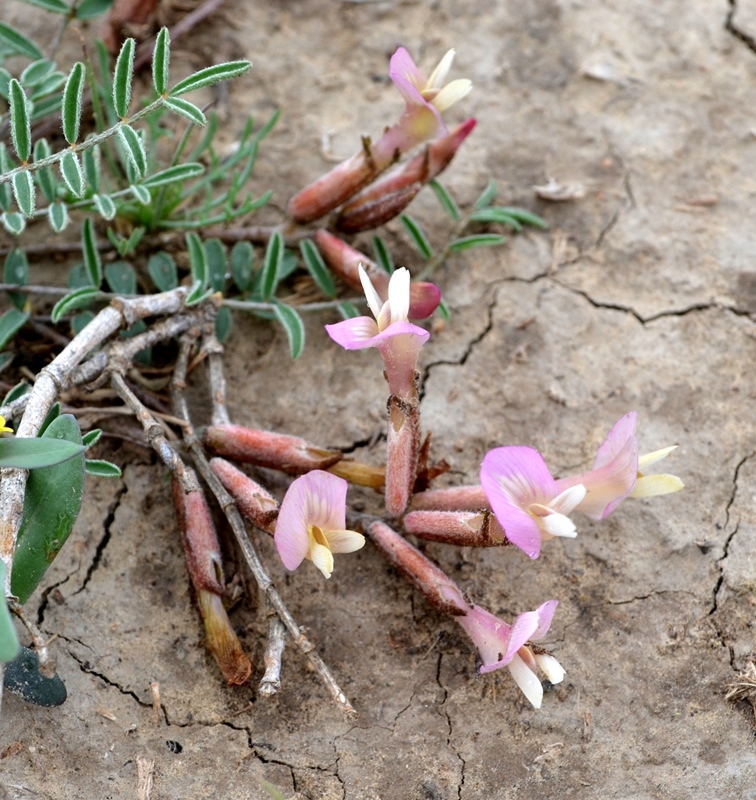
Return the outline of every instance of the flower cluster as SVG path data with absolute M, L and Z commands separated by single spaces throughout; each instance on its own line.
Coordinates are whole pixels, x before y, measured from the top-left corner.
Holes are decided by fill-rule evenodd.
M 212 426 L 205 431 L 205 442 L 219 454 L 296 474 L 280 505 L 264 489 L 221 459 L 213 459 L 212 468 L 236 499 L 239 508 L 254 524 L 273 535 L 283 565 L 293 571 L 308 559 L 329 579 L 334 571 L 334 554 L 354 552 L 364 546 L 365 536 L 346 527 L 347 480 L 382 490 L 391 525 L 372 517 L 363 528 L 375 546 L 434 606 L 460 624 L 478 650 L 481 675 L 506 667 L 530 703 L 539 709 L 543 696 L 541 677 L 556 685 L 566 674 L 557 658 L 538 644 L 549 631 L 559 601 L 551 599 L 507 622 L 469 600 L 460 587 L 409 540 L 406 535 L 460 546 L 499 547 L 513 544 L 533 560 L 539 556 L 543 542 L 556 537 L 575 538 L 578 529 L 571 516 L 577 511 L 594 520 L 605 519 L 628 497 L 646 497 L 678 491 L 684 484 L 673 475 L 643 475 L 645 468 L 671 453 L 671 447 L 640 457 L 636 435 L 637 415 L 630 411 L 613 426 L 588 472 L 555 479 L 541 454 L 531 447 L 514 445 L 493 448 L 482 459 L 479 486 L 426 489 L 435 472 L 428 464 L 428 447 L 421 441 L 418 360 L 430 333 L 414 321 L 432 315 L 440 301 L 440 292 L 432 283 L 412 282 L 409 270 L 402 266 L 389 276 L 327 230 L 319 230 L 313 238 L 326 263 L 349 285 L 363 290 L 371 316 L 360 316 L 324 326 L 331 339 L 346 350 L 378 349 L 388 387 L 387 451 L 384 470 L 352 462 L 336 450 L 317 447 L 303 440 L 262 431 L 240 431 L 229 426 Z M 375 143 L 365 142 L 364 149 L 292 198 L 288 211 L 297 222 L 306 223 L 340 207 L 330 229 L 355 233 L 397 215 L 424 184 L 446 166 L 475 123 L 470 119 L 449 133 L 440 114 L 471 91 L 469 80 L 445 81 L 455 52 L 449 51 L 426 81 L 407 52 L 401 47 L 391 59 L 390 76 L 406 103 L 402 115 Z M 376 180 L 402 154 L 424 142 L 430 142 L 422 155 Z

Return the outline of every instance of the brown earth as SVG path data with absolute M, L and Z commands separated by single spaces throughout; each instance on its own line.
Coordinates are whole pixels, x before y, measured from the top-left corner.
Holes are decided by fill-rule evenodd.
M 58 637 L 55 648 L 70 698 L 60 709 L 38 709 L 8 695 L 2 710 L 0 776 L 5 798 L 138 798 L 136 758 L 155 760 L 153 800 L 206 797 L 263 800 L 262 778 L 291 798 L 370 800 L 756 798 L 753 709 L 725 701 L 726 687 L 753 657 L 756 604 L 756 431 L 751 421 L 756 393 L 756 236 L 748 210 L 756 195 L 756 53 L 724 26 L 734 7 L 734 24 L 756 36 L 756 4 L 675 0 L 668 3 L 535 0 L 529 3 L 296 1 L 236 2 L 177 49 L 173 72 L 241 55 L 254 60 L 252 73 L 232 85 L 226 103 L 228 142 L 249 112 L 262 121 L 279 105 L 285 115 L 261 152 L 254 191 L 274 187 L 276 204 L 329 167 L 320 150 L 324 135 L 337 155 L 349 156 L 362 133 L 375 135 L 399 110 L 399 99 L 386 79 L 388 57 L 401 43 L 427 68 L 451 46 L 458 51 L 452 77 L 470 76 L 476 89 L 450 117 L 477 116 L 478 127 L 443 182 L 468 205 L 493 176 L 502 202 L 526 206 L 547 217 L 551 230 L 517 236 L 508 246 L 456 256 L 438 277 L 454 319 L 423 348 L 423 426 L 433 432 L 433 453 L 454 466 L 445 483 L 472 483 L 485 450 L 506 443 L 536 446 L 557 474 L 585 467 L 614 420 L 637 409 L 641 450 L 680 444 L 665 466 L 685 479 L 684 493 L 628 503 L 601 525 L 581 519 L 578 539 L 549 543 L 537 563 L 514 551 L 426 547 L 476 601 L 507 618 L 553 597 L 561 601 L 548 642 L 568 673 L 537 712 L 526 703 L 506 671 L 479 678 L 470 642 L 394 573 L 371 546 L 341 561 L 327 584 L 311 566 L 287 575 L 265 541 L 263 554 L 281 591 L 361 715 L 344 722 L 297 650 L 286 650 L 282 690 L 273 701 L 255 697 L 254 688 L 227 689 L 205 649 L 181 554 L 167 482 L 149 458 L 127 464 L 122 482 L 92 481 L 75 534 L 38 594 L 42 628 Z M 365 460 L 382 463 L 382 430 L 386 392 L 375 352 L 345 353 L 325 339 L 322 317 L 309 319 L 306 356 L 291 365 L 283 333 L 240 316 L 226 354 L 233 418 L 356 451 Z M 235 608 L 233 619 L 259 664 L 264 617 L 254 598 Z M 558 204 L 537 200 L 532 187 L 549 179 L 585 185 L 585 198 Z M 445 240 L 443 221 L 430 194 L 412 207 L 436 243 Z M 420 267 L 398 224 L 387 233 L 400 262 Z M 154 720 L 149 686 L 159 682 L 163 712 Z

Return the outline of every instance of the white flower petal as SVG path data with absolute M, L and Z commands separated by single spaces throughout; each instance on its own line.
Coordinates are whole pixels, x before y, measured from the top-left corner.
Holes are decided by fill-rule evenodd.
M 424 88 L 425 90 L 437 88 L 441 87 L 449 71 L 455 55 L 455 49 L 450 49 L 442 58 L 431 74 Z
M 389 284 L 388 291 L 388 302 L 390 309 L 391 319 L 391 323 L 408 321 L 408 315 L 410 303 L 410 272 L 406 268 L 401 267 L 392 274 Z
M 565 490 L 550 502 L 548 504 L 553 511 L 562 514 L 568 514 L 583 501 L 587 492 L 586 487 L 582 484 L 577 484 Z
M 333 572 L 334 564 L 333 555 L 329 548 L 321 544 L 311 541 L 308 557 L 323 574 L 328 580 Z
M 513 659 L 508 665 L 511 674 L 518 686 L 532 705 L 537 709 L 541 707 L 543 695 L 543 689 L 540 681 L 535 673 L 528 667 L 520 656 L 516 654 Z
M 555 657 L 547 653 L 535 654 L 535 659 L 538 665 L 549 681 L 553 684 L 557 684 L 562 681 L 566 673 L 564 669 Z
M 552 513 L 545 516 L 537 516 L 536 518 L 540 527 L 548 536 L 557 537 L 575 538 L 577 535 L 576 527 L 570 518 L 565 515 L 557 513 Z
M 324 532 L 330 548 L 333 553 L 349 553 L 361 549 L 365 543 L 365 537 L 357 532 L 349 530 L 328 530 Z
M 684 483 L 677 476 L 666 474 L 653 474 L 655 475 L 643 476 L 638 478 L 632 491 L 629 496 L 635 498 L 648 497 L 662 495 L 676 492 L 684 488 Z
M 464 98 L 472 89 L 472 82 L 467 79 L 459 79 L 449 83 L 440 90 L 433 98 L 431 103 L 439 112 L 443 112 Z
M 361 264 L 358 267 L 359 276 L 368 305 L 374 317 L 378 320 L 383 304 L 369 277 Z
M 640 456 L 638 463 L 638 467 L 639 471 L 664 458 L 678 447 L 675 445 L 655 451 L 651 453 Z

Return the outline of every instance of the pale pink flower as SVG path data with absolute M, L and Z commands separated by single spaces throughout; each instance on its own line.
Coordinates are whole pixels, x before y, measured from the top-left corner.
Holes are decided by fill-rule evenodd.
M 410 298 L 410 272 L 405 268 L 399 268 L 392 274 L 388 289 L 388 300 L 383 304 L 364 269 L 360 268 L 360 277 L 369 307 L 375 319 L 366 316 L 348 319 L 338 323 L 325 326 L 329 335 L 336 343 L 349 350 L 377 347 L 383 359 L 390 390 L 392 394 L 409 402 L 414 402 L 415 390 L 415 373 L 420 349 L 429 337 L 429 333 L 408 321 Z
M 287 491 L 282 502 L 275 528 L 275 543 L 284 565 L 294 571 L 304 559 L 310 559 L 328 579 L 333 571 L 333 554 L 353 552 L 361 548 L 365 540 L 361 534 L 345 528 L 345 510 L 347 483 L 344 479 L 320 470 L 314 470 L 294 480 Z
M 393 139 L 396 149 L 403 152 L 424 141 L 448 135 L 448 130 L 440 114 L 466 96 L 472 90 L 472 82 L 466 79 L 459 79 L 443 85 L 455 55 L 453 48 L 447 52 L 426 81 L 407 50 L 401 46 L 391 58 L 389 76 L 404 98 L 406 105 L 404 113 L 397 124 L 385 135 L 384 139 Z
M 561 682 L 565 672 L 555 657 L 533 644 L 531 640 L 540 640 L 548 632 L 558 601 L 552 600 L 541 605 L 534 611 L 520 614 L 511 626 L 475 604 L 464 616 L 456 616 L 456 620 L 465 630 L 476 645 L 483 663 L 480 669 L 481 675 L 507 666 L 516 683 L 535 708 L 540 708 L 544 690 L 536 671 L 539 667 L 549 681 L 554 684 Z
M 509 446 L 493 449 L 486 454 L 480 470 L 480 480 L 492 509 L 508 540 L 521 549 L 533 560 L 539 556 L 542 540 L 558 537 L 576 537 L 576 527 L 567 515 L 576 508 L 585 496 L 585 487 L 579 483 L 561 491 L 539 452 L 531 448 L 519 446 Z
M 594 520 L 604 519 L 610 514 L 628 497 L 646 497 L 676 492 L 683 488 L 683 482 L 675 476 L 666 474 L 644 476 L 640 470 L 666 456 L 676 448 L 670 447 L 639 457 L 636 435 L 637 412 L 629 412 L 614 425 L 599 449 L 592 470 L 576 476 L 561 479 L 555 483 L 560 492 L 577 485 L 583 485 L 586 490 L 585 498 L 576 506 L 578 510 Z

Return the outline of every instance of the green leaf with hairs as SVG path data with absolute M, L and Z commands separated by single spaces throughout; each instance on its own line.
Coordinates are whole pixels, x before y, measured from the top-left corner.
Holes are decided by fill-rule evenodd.
M 26 218 L 31 218 L 34 213 L 36 202 L 35 184 L 31 173 L 26 170 L 13 174 L 12 185 L 14 196 L 20 210 Z
M 51 316 L 54 323 L 59 322 L 64 316 L 72 311 L 88 307 L 99 294 L 99 290 L 90 286 L 80 288 L 75 290 L 58 301 L 53 308 Z
M 302 354 L 305 344 L 305 328 L 301 317 L 292 306 L 277 301 L 274 306 L 274 313 L 279 322 L 283 326 L 289 341 L 290 351 L 292 359 L 296 359 Z
M 85 81 L 85 68 L 83 62 L 78 62 L 73 65 L 66 82 L 63 92 L 61 110 L 62 126 L 65 139 L 69 144 L 73 144 L 78 140 L 82 110 L 82 100 Z
M 142 138 L 137 131 L 128 125 L 124 124 L 119 127 L 118 133 L 119 139 L 124 148 L 131 163 L 135 169 L 140 179 L 143 178 L 147 171 L 147 159 Z
M 432 256 L 432 250 L 426 235 L 418 223 L 408 215 L 404 214 L 400 218 L 402 223 L 419 253 L 428 261 Z
M 114 70 L 112 93 L 113 104 L 117 116 L 122 120 L 127 118 L 131 99 L 135 45 L 135 39 L 127 38 L 124 42 L 119 53 Z
M 275 292 L 282 269 L 284 253 L 284 243 L 282 235 L 279 231 L 275 231 L 271 236 L 267 245 L 264 263 L 260 279 L 260 287 L 262 296 L 264 301 L 269 301 Z
M 68 208 L 66 204 L 62 202 L 55 202 L 48 206 L 48 221 L 54 232 L 59 233 L 66 228 L 70 220 L 68 212 Z
M 170 91 L 170 97 L 177 97 L 188 92 L 240 76 L 249 70 L 252 66 L 251 62 L 244 60 L 227 62 L 206 68 L 197 72 L 176 84 Z
M 169 30 L 163 27 L 157 35 L 153 55 L 152 67 L 153 83 L 157 94 L 162 96 L 166 93 L 169 74 L 170 56 L 170 37 Z
M 87 217 L 83 223 L 82 232 L 82 248 L 84 264 L 85 268 L 90 280 L 91 286 L 98 288 L 102 281 L 102 263 L 99 251 L 95 237 L 94 228 L 91 217 Z
M 12 308 L 4 312 L 0 318 L 0 349 L 2 349 L 15 335 L 23 326 L 29 318 L 29 314 L 23 312 L 16 308 Z
M 201 127 L 205 127 L 207 120 L 202 111 L 194 104 L 181 98 L 165 97 L 164 102 L 165 106 L 174 112 L 187 119 L 191 122 Z
M 18 212 L 4 212 L 0 217 L 0 221 L 6 230 L 13 235 L 19 235 L 24 231 L 26 224 L 24 216 Z
M 66 152 L 62 157 L 60 163 L 60 172 L 68 188 L 74 196 L 79 197 L 83 195 L 85 188 L 84 176 L 78 159 L 75 153 L 71 152 Z
M 9 99 L 11 135 L 14 148 L 18 158 L 23 162 L 28 162 L 31 154 L 31 120 L 29 103 L 23 88 L 17 79 L 12 78 L 9 85 Z
M 305 239 L 300 242 L 300 250 L 306 266 L 317 286 L 327 297 L 333 298 L 337 295 L 337 290 L 334 282 L 329 270 L 316 246 L 312 240 Z
M 35 43 L 31 40 L 6 23 L 0 22 L 0 43 L 2 43 L 13 53 L 25 56 L 33 60 L 38 60 L 44 57 L 43 53 Z

